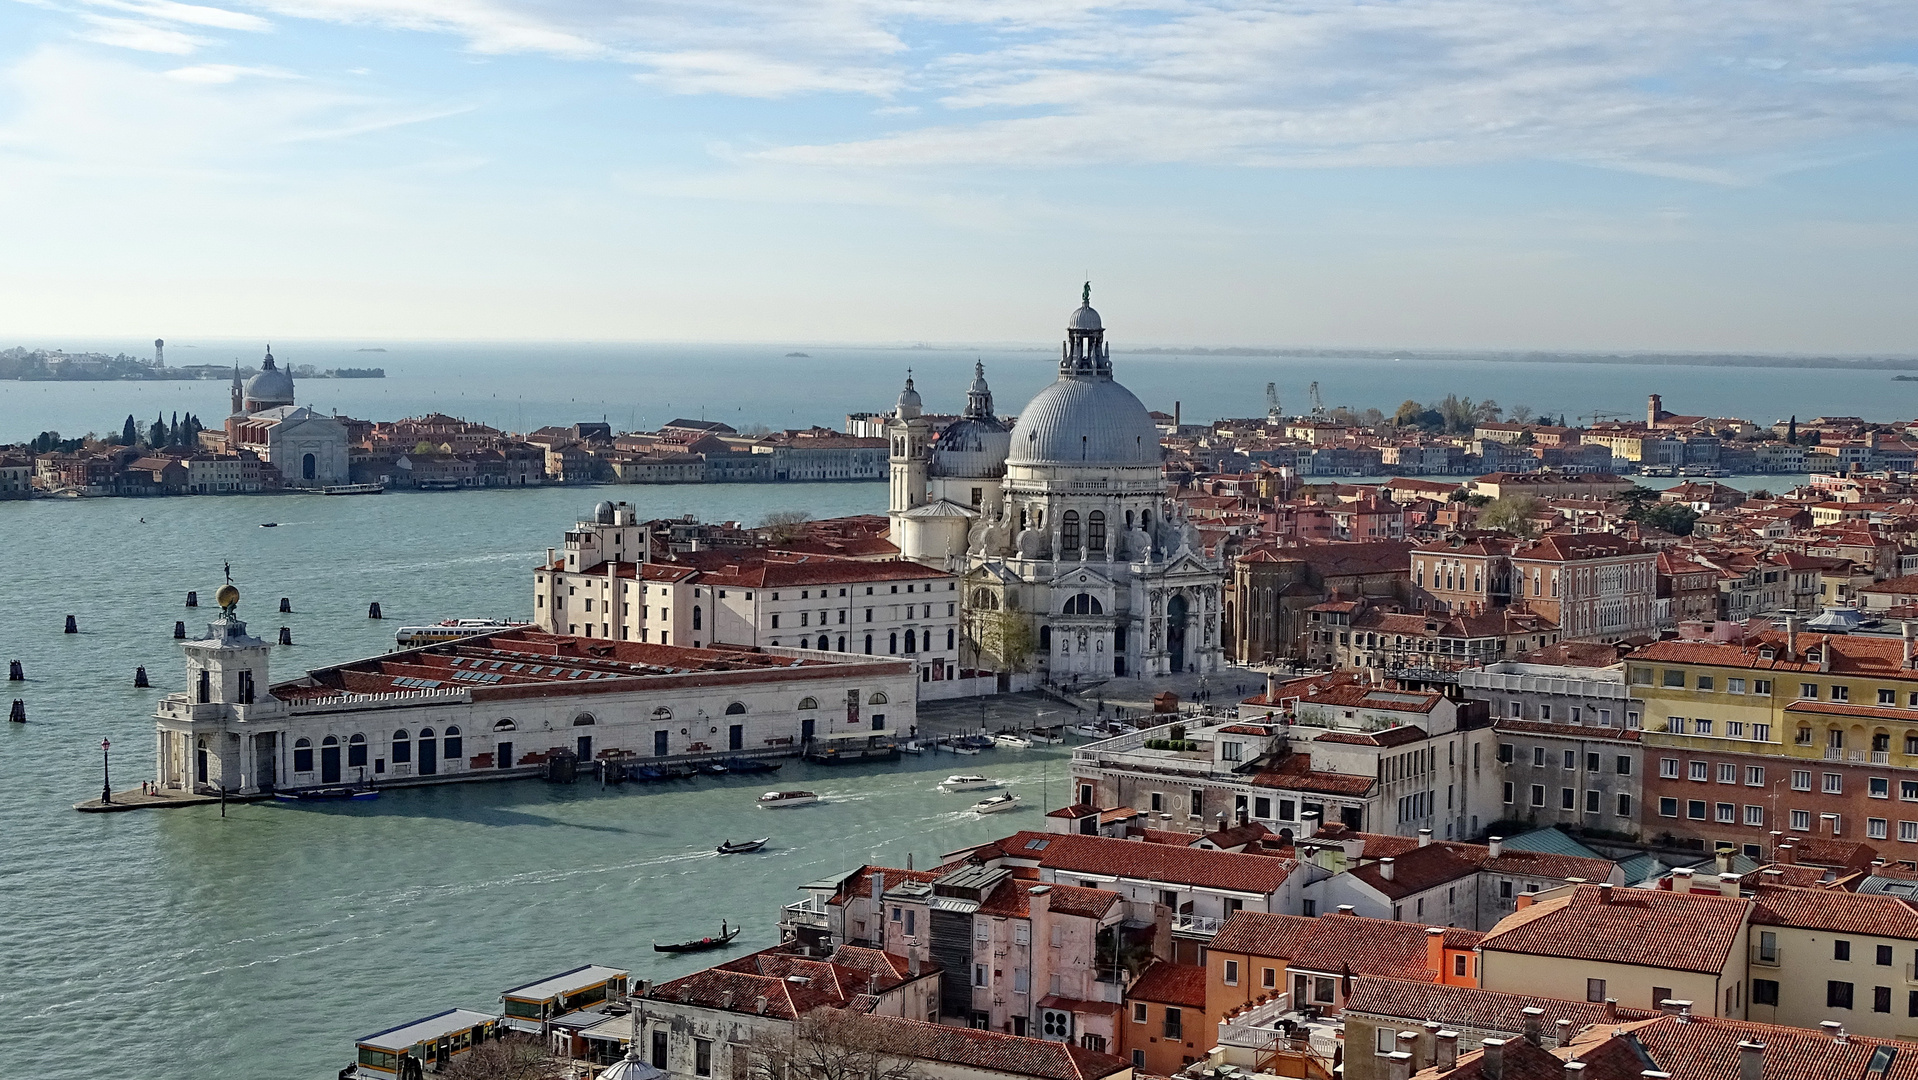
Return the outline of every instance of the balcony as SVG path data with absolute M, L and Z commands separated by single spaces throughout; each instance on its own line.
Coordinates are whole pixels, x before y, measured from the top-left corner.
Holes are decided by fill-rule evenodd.
M 782 906 L 780 922 L 781 926 L 806 927 L 821 930 L 829 929 L 830 910 L 821 902 L 815 899 Z
M 1870 763 L 1876 765 L 1886 765 L 1890 764 L 1890 753 L 1887 751 L 1870 751 Z
M 1215 936 L 1223 924 L 1223 920 L 1217 918 L 1186 913 L 1179 913 L 1172 916 L 1171 930 L 1175 933 L 1182 933 L 1210 937 Z
M 1754 942 L 1751 946 L 1751 963 L 1756 966 L 1779 967 L 1781 963 L 1782 949 L 1775 943 L 1768 946 L 1761 942 Z
M 1845 751 L 1841 748 L 1827 746 L 1824 751 L 1824 760 L 1831 761 L 1843 761 L 1845 758 Z

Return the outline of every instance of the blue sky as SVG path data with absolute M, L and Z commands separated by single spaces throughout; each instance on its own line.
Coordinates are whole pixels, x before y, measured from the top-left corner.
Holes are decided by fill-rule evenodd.
M 157 0 L 0 0 L 0 343 L 53 344 L 49 335 L 882 342 L 1051 341 L 1086 276 L 1120 343 L 1918 353 L 1917 19 L 1908 0 L 1274 0 L 822 0 L 593 3 L 570 0 L 265 0 L 215 5 Z

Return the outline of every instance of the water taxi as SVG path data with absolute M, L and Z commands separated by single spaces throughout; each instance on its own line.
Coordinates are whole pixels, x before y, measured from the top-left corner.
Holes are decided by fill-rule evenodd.
M 322 489 L 324 495 L 337 496 L 371 494 L 382 494 L 385 490 L 384 484 L 376 482 L 328 486 Z
M 971 774 L 952 774 L 938 785 L 941 790 L 949 792 L 992 789 L 1000 786 L 999 782 L 981 775 Z
M 1007 793 L 991 797 L 974 804 L 971 808 L 973 812 L 983 815 L 1012 810 L 1018 805 L 1019 800 L 1017 795 L 1012 793 Z
M 1032 740 L 1016 733 L 1003 733 L 994 737 L 993 742 L 999 746 L 1015 749 L 1030 749 L 1033 744 Z
M 395 638 L 399 647 L 408 648 L 454 641 L 480 634 L 526 626 L 532 624 L 492 619 L 448 619 L 436 624 L 416 626 L 403 626 L 396 631 Z
M 757 799 L 757 805 L 763 809 L 775 809 L 802 806 L 819 801 L 816 792 L 802 790 L 766 792 Z

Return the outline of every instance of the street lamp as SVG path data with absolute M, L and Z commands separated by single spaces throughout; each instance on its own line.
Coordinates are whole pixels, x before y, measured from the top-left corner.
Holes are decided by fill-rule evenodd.
M 101 800 L 103 804 L 111 805 L 112 801 L 110 785 L 110 775 L 108 754 L 110 750 L 110 741 L 104 737 L 101 745 L 103 757 L 103 784 Z

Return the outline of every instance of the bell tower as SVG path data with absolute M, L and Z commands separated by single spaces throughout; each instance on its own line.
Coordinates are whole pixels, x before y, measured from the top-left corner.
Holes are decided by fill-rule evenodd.
M 922 404 L 909 371 L 897 404 L 893 421 L 888 424 L 890 477 L 889 511 L 896 516 L 924 504 L 927 500 L 929 455 L 928 451 L 930 424 L 922 415 Z

